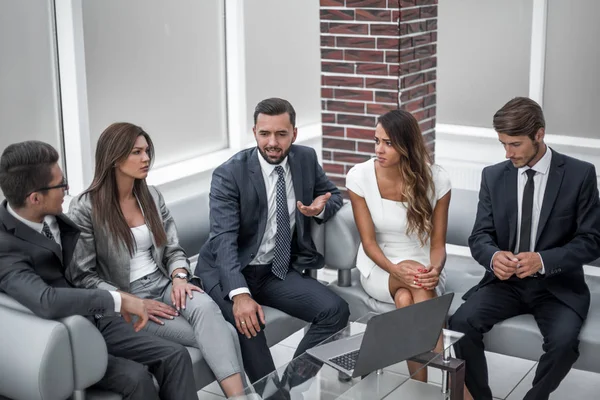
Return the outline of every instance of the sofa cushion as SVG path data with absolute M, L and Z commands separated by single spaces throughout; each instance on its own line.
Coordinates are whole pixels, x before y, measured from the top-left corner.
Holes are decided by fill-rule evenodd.
M 268 346 L 271 347 L 299 330 L 308 325 L 308 323 L 304 321 L 289 315 L 280 310 L 266 306 L 262 306 L 265 316 L 266 323 L 265 332 Z
M 350 311 L 350 320 L 355 321 L 370 312 L 382 313 L 395 309 L 395 306 L 392 304 L 380 302 L 370 297 L 363 289 L 360 282 L 360 273 L 356 268 L 351 271 L 351 286 L 345 287 L 338 286 L 337 280 L 333 281 L 328 287 L 348 303 Z
M 449 209 L 447 235 L 446 243 L 461 246 L 468 246 L 468 239 L 474 225 L 477 210 L 478 200 L 478 192 L 474 191 L 459 189 L 452 189 L 451 194 L 451 199 Z
M 177 227 L 180 244 L 189 258 L 196 255 L 209 236 L 210 231 L 209 216 L 209 193 L 203 192 L 172 202 L 167 205 Z

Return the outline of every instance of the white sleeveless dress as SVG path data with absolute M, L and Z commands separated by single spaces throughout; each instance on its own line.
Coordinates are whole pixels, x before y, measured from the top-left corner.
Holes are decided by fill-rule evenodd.
M 377 242 L 385 255 L 391 262 L 396 263 L 406 260 L 414 260 L 426 266 L 430 265 L 430 245 L 428 241 L 425 246 L 421 246 L 416 234 L 406 235 L 407 220 L 406 203 L 383 199 L 380 194 L 375 173 L 375 159 L 371 159 L 365 162 L 355 165 L 348 173 L 346 179 L 346 188 L 364 198 L 369 209 L 375 229 Z M 361 282 L 364 289 L 370 296 L 379 301 L 394 304 L 393 299 L 389 292 L 389 273 L 378 266 L 367 256 L 361 243 L 358 250 L 357 261 L 357 267 L 361 274 Z M 446 171 L 434 163 L 431 167 L 435 190 L 429 196 L 433 207 L 451 188 L 450 180 Z M 439 283 L 436 289 L 438 295 L 443 294 L 445 283 L 445 270 L 442 270 Z

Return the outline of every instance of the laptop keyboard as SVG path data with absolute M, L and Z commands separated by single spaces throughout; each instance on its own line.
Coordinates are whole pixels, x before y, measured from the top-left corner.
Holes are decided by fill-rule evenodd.
M 354 369 L 358 357 L 359 349 L 351 352 L 334 357 L 329 359 L 329 361 L 345 369 L 350 371 Z

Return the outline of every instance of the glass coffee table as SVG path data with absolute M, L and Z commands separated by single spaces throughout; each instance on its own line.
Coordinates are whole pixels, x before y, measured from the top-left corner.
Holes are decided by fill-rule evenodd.
M 281 400 L 287 399 L 296 400 L 322 399 L 326 400 L 341 399 L 345 400 L 356 399 L 368 400 L 413 398 L 414 394 L 403 394 L 402 386 L 412 379 L 405 361 L 371 373 L 361 378 L 350 378 L 329 365 L 322 363 L 305 352 L 265 377 L 245 389 L 250 399 Z M 463 400 L 464 372 L 464 362 L 450 357 L 450 347 L 464 335 L 444 329 L 443 334 L 445 351 L 441 354 L 430 352 L 418 355 L 410 360 L 421 362 L 424 368 L 429 367 L 438 368 L 443 371 L 442 387 L 431 385 L 437 388 L 437 393 L 446 393 L 437 398 L 447 398 L 453 400 Z M 370 313 L 349 324 L 346 328 L 324 341 L 323 344 L 364 332 L 368 320 L 378 314 Z

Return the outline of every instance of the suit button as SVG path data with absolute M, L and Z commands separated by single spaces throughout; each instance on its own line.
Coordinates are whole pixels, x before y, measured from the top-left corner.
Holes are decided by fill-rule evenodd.
M 251 255 L 250 253 L 250 257 L 252 260 L 255 256 L 256 255 L 252 253 Z

